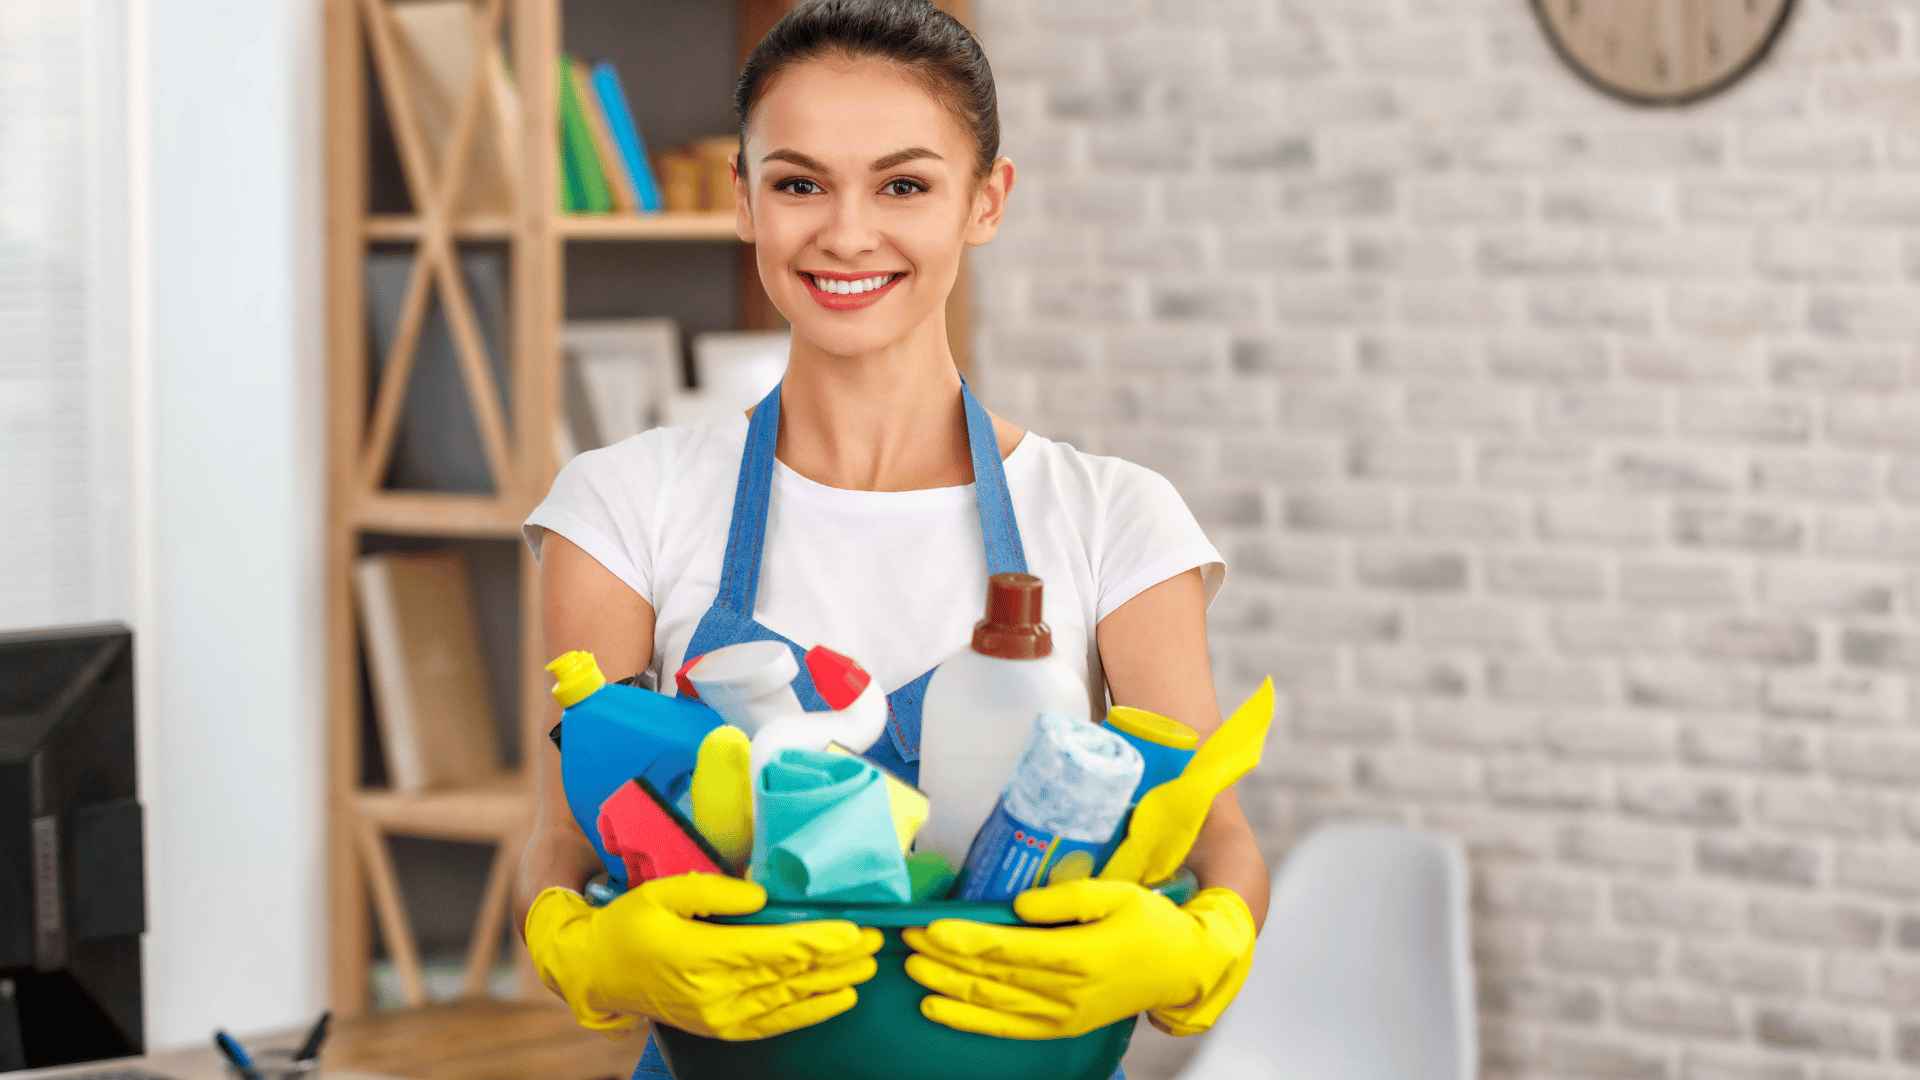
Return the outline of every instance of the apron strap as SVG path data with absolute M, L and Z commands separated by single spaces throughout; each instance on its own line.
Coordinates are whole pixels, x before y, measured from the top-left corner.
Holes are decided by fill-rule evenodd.
M 755 408 L 750 420 L 739 472 L 716 604 L 750 619 L 756 602 L 777 442 L 781 388 L 778 383 Z M 991 419 L 972 393 L 962 375 L 962 397 L 976 489 L 976 506 L 981 521 L 988 573 L 1027 572 L 1027 563 Z
M 975 480 L 977 509 L 981 523 L 989 574 L 1029 572 L 996 436 L 990 416 L 972 393 L 962 375 L 962 394 Z
M 715 603 L 750 619 L 757 594 L 778 431 L 781 386 L 778 382 L 753 410 L 738 477 L 720 584 Z

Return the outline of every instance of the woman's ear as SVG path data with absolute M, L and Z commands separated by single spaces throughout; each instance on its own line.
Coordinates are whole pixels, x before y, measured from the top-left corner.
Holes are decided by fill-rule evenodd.
M 741 175 L 739 153 L 729 157 L 729 165 L 736 202 L 736 234 L 741 241 L 749 244 L 754 243 L 754 226 L 750 202 L 750 192 L 747 182 Z
M 983 245 L 993 238 L 1004 215 L 1007 202 L 1014 185 L 1016 174 L 1014 165 L 1010 158 L 1002 156 L 995 160 L 973 199 L 963 241 L 970 245 Z

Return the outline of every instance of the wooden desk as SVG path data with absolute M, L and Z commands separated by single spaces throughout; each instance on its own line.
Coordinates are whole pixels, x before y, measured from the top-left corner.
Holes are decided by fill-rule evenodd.
M 231 1080 L 222 1058 L 210 1046 L 205 1050 L 186 1050 L 83 1064 L 5 1074 L 8 1080 L 81 1077 L 115 1068 L 136 1069 L 172 1080 Z M 404 1080 L 400 1078 L 364 1072 L 334 1068 L 329 1065 L 316 1075 L 321 1080 Z M 289 1037 L 296 1042 L 303 1034 L 294 1031 Z M 259 1041 L 264 1045 L 269 1038 L 263 1035 Z M 243 1040 L 250 1047 L 256 1040 Z
M 320 1080 L 574 1080 L 627 1080 L 645 1044 L 641 1033 L 618 1040 L 579 1028 L 559 1002 L 478 999 L 414 1009 L 384 1011 L 333 1022 L 321 1058 Z M 135 1059 L 6 1074 L 6 1080 L 50 1080 L 77 1075 L 115 1065 L 140 1068 L 177 1080 L 227 1080 L 222 1061 L 210 1044 L 206 1048 L 163 1053 Z M 297 1045 L 305 1029 L 241 1036 L 248 1047 Z
M 417 1080 L 628 1080 L 644 1046 L 644 1028 L 620 1040 L 580 1028 L 562 1002 L 548 997 L 532 1001 L 472 1000 L 423 1008 L 372 1013 L 344 1024 L 336 1022 L 324 1056 L 328 1065 Z

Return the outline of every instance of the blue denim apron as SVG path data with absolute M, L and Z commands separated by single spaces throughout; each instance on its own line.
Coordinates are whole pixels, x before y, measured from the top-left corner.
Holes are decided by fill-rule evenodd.
M 697 625 L 684 654 L 691 658 L 730 644 L 764 640 L 785 642 L 793 651 L 800 670 L 793 688 L 805 709 L 818 712 L 830 708 L 815 687 L 804 661 L 804 648 L 753 620 L 773 476 L 780 404 L 780 388 L 777 384 L 752 413 L 739 473 L 719 589 L 715 601 Z M 1027 572 L 1027 565 L 992 421 L 963 380 L 961 389 L 988 573 Z M 887 695 L 889 713 L 885 732 L 863 756 L 917 784 L 923 696 L 936 667 Z M 633 1075 L 634 1080 L 672 1080 L 672 1075 L 651 1036 Z

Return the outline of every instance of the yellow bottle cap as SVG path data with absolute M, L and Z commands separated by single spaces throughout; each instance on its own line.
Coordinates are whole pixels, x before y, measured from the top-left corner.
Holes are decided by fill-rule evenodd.
M 1107 724 L 1121 732 L 1149 742 L 1179 750 L 1192 750 L 1198 746 L 1198 733 L 1187 725 L 1171 718 L 1143 709 L 1127 706 L 1112 706 L 1107 716 Z
M 555 675 L 556 681 L 550 692 L 563 708 L 570 708 L 602 688 L 607 682 L 592 653 L 580 650 L 573 650 L 563 654 L 546 665 L 545 670 Z

